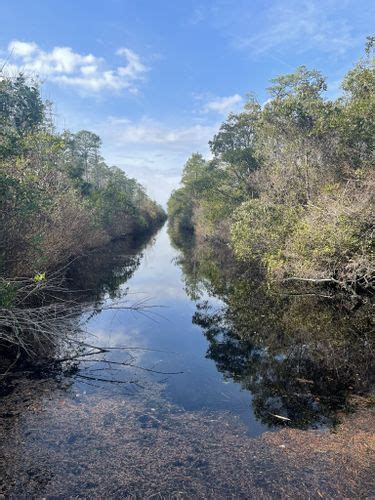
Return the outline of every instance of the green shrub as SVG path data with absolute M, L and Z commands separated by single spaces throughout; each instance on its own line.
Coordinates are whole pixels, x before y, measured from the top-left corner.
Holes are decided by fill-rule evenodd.
M 234 253 L 237 258 L 243 261 L 259 260 L 267 267 L 274 267 L 284 260 L 284 253 L 285 243 L 297 223 L 300 210 L 282 205 L 277 205 L 265 202 L 259 199 L 255 199 L 244 203 L 234 212 L 232 220 L 231 231 L 231 242 Z

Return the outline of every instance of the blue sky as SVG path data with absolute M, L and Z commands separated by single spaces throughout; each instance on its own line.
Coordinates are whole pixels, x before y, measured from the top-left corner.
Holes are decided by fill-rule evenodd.
M 252 91 L 262 103 L 267 99 L 266 89 L 272 77 L 291 71 L 302 64 L 319 69 L 328 77 L 329 96 L 334 97 L 340 94 L 339 83 L 345 73 L 361 55 L 366 36 L 372 33 L 375 17 L 375 2 L 368 0 L 214 0 L 32 0 L 0 0 L 0 59 L 7 60 L 7 72 L 13 72 L 21 68 L 26 72 L 39 76 L 43 83 L 43 96 L 55 102 L 56 126 L 76 131 L 83 128 L 97 132 L 103 139 L 103 153 L 108 163 L 117 165 L 144 184 L 149 194 L 164 204 L 173 188 L 177 186 L 183 164 L 193 151 L 208 155 L 207 143 L 229 111 L 240 109 L 246 94 Z

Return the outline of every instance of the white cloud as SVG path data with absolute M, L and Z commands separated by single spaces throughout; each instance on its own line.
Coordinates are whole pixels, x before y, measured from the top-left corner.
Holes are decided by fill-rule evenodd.
M 223 34 L 231 39 L 233 45 L 237 48 L 247 50 L 253 57 L 268 54 L 275 56 L 282 54 L 289 50 L 296 54 L 300 54 L 310 51 L 325 53 L 335 58 L 345 56 L 353 47 L 362 47 L 375 11 L 375 4 L 361 0 L 356 0 L 363 5 L 354 9 L 350 2 L 346 0 L 327 0 L 323 2 L 319 0 L 272 0 L 260 8 L 254 3 L 244 0 L 237 0 L 235 7 L 230 0 L 222 0 L 221 4 L 210 12 L 215 25 Z
M 215 128 L 210 125 L 195 124 L 185 127 L 173 127 L 165 125 L 155 120 L 145 117 L 137 121 L 132 121 L 127 119 L 111 117 L 106 122 L 103 132 L 105 134 L 105 130 L 109 131 L 112 138 L 117 142 L 125 145 L 136 144 L 141 144 L 145 147 L 149 146 L 162 145 L 170 150 L 174 150 L 179 151 L 187 147 L 192 148 L 199 147 L 200 149 L 204 143 L 204 150 Z
M 69 86 L 81 91 L 97 93 L 104 90 L 119 91 L 126 89 L 131 92 L 137 92 L 136 83 L 143 78 L 148 69 L 141 61 L 140 57 L 134 52 L 128 48 L 118 48 L 116 54 L 125 60 L 125 65 L 120 65 L 114 68 L 109 68 L 105 60 L 92 54 L 82 54 L 75 52 L 69 47 L 55 47 L 49 52 L 42 49 L 34 42 L 27 42 L 14 40 L 9 43 L 7 50 L 9 62 L 7 66 L 8 71 L 15 72 L 20 71 L 40 77 L 64 86 Z
M 91 123 L 89 128 L 101 136 L 103 143 L 103 155 L 108 163 L 116 165 L 125 170 L 128 175 L 135 177 L 147 188 L 147 192 L 165 206 L 172 190 L 176 188 L 180 180 L 182 168 L 190 155 L 195 152 L 199 152 L 205 156 L 209 156 L 208 142 L 218 130 L 220 123 L 206 125 L 194 124 L 184 127 L 174 127 L 146 117 L 136 120 L 130 120 L 126 118 L 111 117 L 103 122 L 95 124 Z
M 29 43 L 16 40 L 13 40 L 8 46 L 8 50 L 13 54 L 16 56 L 25 57 L 30 56 L 33 52 L 37 51 L 38 47 L 35 43 Z
M 244 48 L 250 48 L 254 54 L 261 54 L 288 44 L 299 52 L 314 48 L 326 52 L 333 52 L 337 55 L 345 54 L 348 48 L 352 46 L 354 42 L 350 25 L 346 20 L 337 18 L 331 19 L 329 5 L 325 8 L 314 0 L 297 1 L 293 0 L 287 2 L 283 1 L 275 3 L 273 7 L 267 11 L 265 29 L 261 32 L 252 36 L 246 37 L 239 41 L 239 47 Z
M 127 48 L 121 48 L 117 50 L 117 55 L 125 57 L 128 63 L 126 67 L 119 67 L 118 70 L 120 75 L 126 77 L 133 79 L 137 78 L 141 74 L 148 70 L 143 64 L 137 54 L 131 50 Z
M 243 101 L 242 97 L 238 94 L 233 94 L 235 95 L 224 97 L 218 97 L 209 101 L 209 102 L 204 105 L 203 111 L 206 112 L 214 111 L 222 114 L 226 114 L 231 111 L 234 111 L 237 107 Z

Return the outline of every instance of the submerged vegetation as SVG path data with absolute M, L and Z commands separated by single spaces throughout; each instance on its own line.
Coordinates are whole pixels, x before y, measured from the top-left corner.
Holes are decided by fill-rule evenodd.
M 180 188 L 173 192 L 168 204 L 170 228 L 175 239 L 181 231 L 194 232 L 198 243 L 206 240 L 229 243 L 236 260 L 249 266 L 256 262 L 261 265 L 269 281 L 297 281 L 327 285 L 354 298 L 355 302 L 372 293 L 374 288 L 373 257 L 373 203 L 374 189 L 375 85 L 373 47 L 373 39 L 369 37 L 365 55 L 346 76 L 342 84 L 343 96 L 333 100 L 323 98 L 328 85 L 320 72 L 302 66 L 294 73 L 275 78 L 269 90 L 270 99 L 262 106 L 251 95 L 242 112 L 230 114 L 210 143 L 212 159 L 207 161 L 199 154 L 193 154 L 185 165 Z
M 0 83 L 0 345 L 14 344 L 25 351 L 30 334 L 40 342 L 58 331 L 63 335 L 72 327 L 69 320 L 74 311 L 71 301 L 65 302 L 66 285 L 64 281 L 69 262 L 114 239 L 144 233 L 157 227 L 166 218 L 163 209 L 148 197 L 141 185 L 118 168 L 107 166 L 100 153 L 101 139 L 95 134 L 85 130 L 75 133 L 69 131 L 57 132 L 52 124 L 50 104 L 42 100 L 38 86 L 20 74 L 14 78 L 2 77 Z

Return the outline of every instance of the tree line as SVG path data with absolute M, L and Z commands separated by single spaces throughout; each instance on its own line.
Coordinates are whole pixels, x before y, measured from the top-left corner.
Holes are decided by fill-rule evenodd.
M 148 197 L 143 187 L 134 179 L 129 177 L 119 168 L 107 165 L 101 155 L 101 139 L 94 133 L 84 130 L 74 133 L 69 131 L 57 132 L 51 118 L 51 104 L 42 100 L 38 84 L 20 74 L 13 78 L 2 75 L 0 82 L 0 271 L 3 276 L 41 276 L 47 271 L 55 269 L 88 249 L 101 245 L 111 239 L 150 229 L 166 217 L 160 206 Z M 7 301 L 2 290 L 2 302 Z
M 251 94 L 241 112 L 230 114 L 209 144 L 212 158 L 208 160 L 198 153 L 193 154 L 185 164 L 180 187 L 172 193 L 168 203 L 169 222 L 172 233 L 193 232 L 197 241 L 220 241 L 230 245 L 235 259 L 248 264 L 258 262 L 265 271 L 269 279 L 281 281 L 299 281 L 328 284 L 357 296 L 372 291 L 374 286 L 373 261 L 373 212 L 375 112 L 374 37 L 369 37 L 364 55 L 342 80 L 343 95 L 336 99 L 326 99 L 324 94 L 327 89 L 326 79 L 320 72 L 301 66 L 293 73 L 277 77 L 272 81 L 267 102 L 263 106 Z

